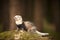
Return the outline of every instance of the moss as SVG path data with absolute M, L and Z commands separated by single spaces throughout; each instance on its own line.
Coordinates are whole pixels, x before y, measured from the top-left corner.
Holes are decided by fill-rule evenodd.
M 21 34 L 18 36 L 20 36 L 19 40 L 41 40 L 41 36 L 37 34 L 26 32 L 24 31 L 22 34 L 19 30 L 18 32 L 14 30 L 12 31 L 8 31 L 1 33 L 0 34 L 0 39 L 9 40 L 14 40 L 15 35 L 14 37 L 15 34 Z

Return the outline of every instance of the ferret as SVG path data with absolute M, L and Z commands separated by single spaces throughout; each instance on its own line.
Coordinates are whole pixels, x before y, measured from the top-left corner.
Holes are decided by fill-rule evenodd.
M 36 29 L 36 27 L 32 22 L 28 21 L 23 21 L 22 16 L 21 15 L 18 15 L 14 16 L 15 23 L 17 26 L 18 30 L 23 30 L 29 32 L 36 33 L 40 35 L 50 35 L 48 33 L 44 33 L 40 32 Z

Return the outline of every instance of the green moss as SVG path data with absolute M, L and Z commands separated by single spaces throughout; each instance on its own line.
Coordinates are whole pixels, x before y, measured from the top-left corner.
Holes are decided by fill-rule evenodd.
M 20 33 L 21 35 L 18 36 L 22 37 L 18 39 L 23 40 L 41 40 L 41 36 L 37 35 L 39 34 L 28 33 L 30 32 L 25 32 L 25 31 L 22 33 L 19 31 L 18 32 L 14 30 L 12 31 L 8 31 L 1 33 L 0 34 L 0 39 L 9 40 L 9 39 L 14 40 L 14 38 L 15 36 L 13 35 L 18 34 Z

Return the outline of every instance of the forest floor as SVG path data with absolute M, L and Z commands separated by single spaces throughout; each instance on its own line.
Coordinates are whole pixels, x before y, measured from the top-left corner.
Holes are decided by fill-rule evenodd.
M 0 33 L 0 39 L 3 40 L 48 40 L 48 37 L 43 37 L 40 35 L 28 32 L 24 31 L 18 31 L 14 30 L 12 31 L 8 31 Z

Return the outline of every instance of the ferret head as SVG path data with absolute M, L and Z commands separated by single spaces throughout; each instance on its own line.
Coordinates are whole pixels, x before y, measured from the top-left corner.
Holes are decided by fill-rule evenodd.
M 23 22 L 22 17 L 21 15 L 16 15 L 15 17 L 14 15 L 14 19 L 17 25 L 18 24 L 22 24 L 22 20 Z

